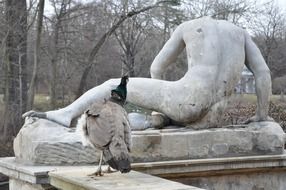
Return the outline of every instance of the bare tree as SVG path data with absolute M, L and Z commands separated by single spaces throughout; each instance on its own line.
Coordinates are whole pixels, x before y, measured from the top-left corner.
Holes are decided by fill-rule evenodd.
M 44 10 L 45 0 L 40 0 L 38 6 L 38 12 L 37 25 L 36 36 L 36 40 L 34 48 L 34 63 L 32 76 L 28 92 L 28 97 L 27 110 L 30 110 L 33 106 L 34 101 L 35 85 L 36 80 L 37 76 L 38 63 L 39 59 L 40 47 L 41 38 L 42 28 L 43 18 Z
M 141 14 L 128 19 L 123 23 L 120 26 L 117 31 L 114 32 L 117 41 L 121 49 L 121 59 L 122 63 L 121 70 L 121 75 L 127 72 L 132 77 L 136 76 L 135 69 L 135 58 L 137 53 L 147 37 L 145 32 L 148 30 L 151 20 L 150 15 L 146 14 Z M 136 2 L 131 0 L 126 0 L 122 6 L 123 7 L 118 7 L 119 10 L 115 12 L 126 13 L 124 14 L 128 13 L 130 9 L 134 9 L 134 6 L 138 7 L 141 6 L 141 1 Z
M 131 11 L 126 14 L 122 14 L 118 20 L 114 22 L 114 23 L 110 28 L 110 29 L 103 34 L 103 35 L 91 50 L 87 60 L 88 64 L 87 64 L 81 77 L 80 82 L 78 89 L 76 93 L 76 97 L 78 97 L 83 94 L 83 93 L 85 89 L 87 78 L 92 66 L 94 63 L 94 59 L 101 47 L 104 43 L 115 31 L 125 20 L 131 17 L 159 6 L 161 4 L 167 3 L 171 3 L 176 4 L 177 0 L 165 0 L 163 1 L 159 1 L 156 3 L 152 5 L 144 7 L 140 9 L 134 10 Z
M 252 27 L 256 37 L 256 40 L 261 50 L 266 62 L 270 68 L 272 74 L 272 78 L 279 74 L 282 68 L 280 66 L 281 64 L 277 65 L 277 60 L 275 60 L 274 53 L 279 54 L 277 51 L 280 51 L 279 45 L 282 41 L 285 30 L 285 16 L 280 8 L 276 5 L 274 1 L 267 3 L 263 10 L 262 10 L 260 15 L 256 15 L 255 19 L 253 20 Z
M 65 0 L 61 1 L 59 10 L 58 8 L 57 10 L 57 1 L 55 0 L 51 0 L 52 3 L 56 14 L 55 16 L 55 20 L 53 32 L 53 46 L 51 56 L 51 79 L 50 92 L 51 108 L 53 109 L 57 107 L 57 96 L 58 76 L 58 64 L 57 64 L 59 53 L 59 38 L 62 21 L 68 12 L 68 6 L 70 5 L 71 1 L 72 0 Z
M 253 14 L 256 14 L 257 8 L 256 4 L 256 0 L 191 0 L 186 3 L 185 8 L 186 12 L 189 16 L 190 20 L 191 19 L 197 18 L 205 16 L 210 16 L 216 19 L 220 19 L 227 20 L 236 24 L 240 24 L 240 22 L 246 23 L 244 21 L 250 17 L 249 15 L 253 16 Z

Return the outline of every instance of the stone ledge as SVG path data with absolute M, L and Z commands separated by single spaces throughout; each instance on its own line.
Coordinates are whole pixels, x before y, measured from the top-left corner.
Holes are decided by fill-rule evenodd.
M 176 182 L 171 181 L 157 177 L 149 175 L 134 171 L 132 171 L 126 174 L 121 174 L 118 172 L 107 174 L 101 177 L 89 176 L 87 175 L 95 171 L 91 169 L 71 169 L 73 170 L 63 171 L 50 172 L 49 175 L 51 179 L 51 185 L 57 188 L 65 190 L 71 189 L 84 190 L 105 190 L 109 189 L 116 190 L 143 190 L 141 189 L 156 190 L 160 189 L 169 190 L 203 190 L 203 189 L 186 185 Z
M 205 159 L 182 160 L 172 161 L 151 162 L 145 163 L 132 163 L 132 170 L 133 170 L 163 177 L 175 175 L 177 177 L 180 175 L 193 175 L 195 176 L 204 172 L 208 175 L 215 174 L 228 171 L 231 173 L 249 171 L 254 171 L 281 170 L 286 170 L 286 154 L 281 155 L 254 156 L 242 157 L 219 158 Z M 91 170 L 96 171 L 96 165 L 90 166 L 31 166 L 17 163 L 14 157 L 8 157 L 4 158 L 0 158 L 0 172 L 9 177 L 36 184 L 49 184 L 48 173 L 51 171 L 76 170 Z
M 106 174 L 105 177 L 100 177 L 95 180 L 86 175 L 93 173 L 97 168 L 97 166 L 33 166 L 17 163 L 15 157 L 8 157 L 4 158 L 0 158 L 0 173 L 9 176 L 11 185 L 16 188 L 12 190 L 18 190 L 20 186 L 24 184 L 27 190 L 28 188 L 38 190 L 51 189 L 53 184 L 57 188 L 61 188 L 65 190 L 71 189 L 86 190 L 104 190 L 102 189 L 126 190 L 130 189 L 135 190 L 138 185 L 138 189 L 144 187 L 144 189 L 148 188 L 149 190 L 158 189 L 163 186 L 165 190 L 201 190 L 203 189 L 185 185 L 149 175 L 134 171 L 127 174 L 121 174 L 118 172 L 111 174 Z
M 207 176 L 223 174 L 230 174 L 250 172 L 275 171 L 282 171 L 286 170 L 286 154 L 281 155 L 254 156 L 237 157 L 223 158 L 201 159 L 186 160 L 170 161 L 157 162 L 141 163 L 136 163 L 132 164 L 132 169 L 138 171 L 162 177 L 172 178 L 172 176 L 178 177 L 183 176 Z
M 17 162 L 15 157 L 7 157 L 3 158 L 0 158 L 0 173 L 4 174 L 10 178 L 12 178 L 20 180 L 34 184 L 49 184 L 48 172 L 53 171 L 62 170 L 70 168 L 96 168 L 96 166 L 36 166 L 26 165 L 22 163 Z

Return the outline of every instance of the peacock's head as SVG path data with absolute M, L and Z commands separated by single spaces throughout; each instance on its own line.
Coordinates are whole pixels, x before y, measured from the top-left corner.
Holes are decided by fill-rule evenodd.
M 123 76 L 121 79 L 121 83 L 122 85 L 126 85 L 127 84 L 129 80 L 129 76 L 127 75 Z

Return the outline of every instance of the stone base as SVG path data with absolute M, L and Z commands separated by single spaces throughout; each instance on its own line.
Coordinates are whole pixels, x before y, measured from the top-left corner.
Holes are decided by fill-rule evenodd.
M 220 128 L 200 130 L 193 130 L 186 128 L 154 130 L 136 131 L 132 131 L 132 157 L 134 162 L 146 162 L 176 160 L 227 157 L 258 155 L 284 154 L 285 134 L 279 124 L 272 122 L 258 122 L 243 126 L 229 126 L 224 128 Z M 27 164 L 38 165 L 76 165 L 93 164 L 97 162 L 99 158 L 99 154 L 98 150 L 88 147 L 81 146 L 81 137 L 75 130 L 63 127 L 53 122 L 46 120 L 40 119 L 33 122 L 27 122 L 23 127 L 15 139 L 14 144 L 14 149 L 17 160 Z
M 47 184 L 43 185 L 37 184 L 32 184 L 21 180 L 10 178 L 9 181 L 9 190 L 57 190 L 56 188 L 52 187 L 53 186 Z
M 95 186 L 105 189 L 103 184 L 110 183 L 109 185 L 114 185 L 119 188 L 126 189 L 126 184 L 133 180 L 133 184 L 132 189 L 146 189 L 146 183 L 147 177 L 149 182 L 154 182 L 155 189 L 163 189 L 157 186 L 159 178 L 153 178 L 147 174 L 158 176 L 170 180 L 193 186 L 193 187 L 178 188 L 184 186 L 176 185 L 177 189 L 198 189 L 196 187 L 203 189 L 224 190 L 282 190 L 286 189 L 286 154 L 282 155 L 255 156 L 243 157 L 220 158 L 189 160 L 138 163 L 132 164 L 132 170 L 146 173 L 139 176 L 134 172 L 124 175 L 117 172 L 114 176 L 107 175 L 101 179 L 88 177 L 86 176 L 96 170 L 96 166 L 29 166 L 17 163 L 14 158 L 0 158 L 0 172 L 10 177 L 10 190 L 42 190 L 53 189 L 52 185 L 59 187 L 78 187 L 74 189 L 94 189 L 87 187 Z M 165 181 L 164 184 L 168 185 L 170 182 Z M 63 189 L 64 190 L 70 190 L 71 188 Z M 123 179 L 127 182 L 122 183 Z

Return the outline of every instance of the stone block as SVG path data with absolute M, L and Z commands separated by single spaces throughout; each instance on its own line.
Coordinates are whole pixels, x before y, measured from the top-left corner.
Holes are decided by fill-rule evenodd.
M 75 132 L 75 129 L 67 128 L 53 122 L 47 120 L 41 119 L 29 118 L 21 129 L 14 141 L 14 150 L 15 156 L 18 161 L 22 163 L 36 165 L 76 165 L 93 164 L 98 162 L 99 158 L 99 151 L 91 147 L 84 147 L 81 142 L 81 138 L 80 134 Z
M 47 184 L 43 185 L 37 184 L 33 184 L 20 180 L 12 178 L 10 178 L 9 181 L 9 190 L 57 190 L 56 188 L 52 187 L 53 186 Z

